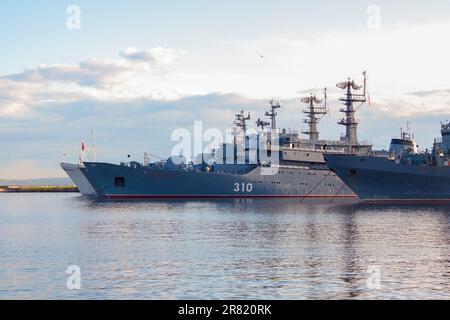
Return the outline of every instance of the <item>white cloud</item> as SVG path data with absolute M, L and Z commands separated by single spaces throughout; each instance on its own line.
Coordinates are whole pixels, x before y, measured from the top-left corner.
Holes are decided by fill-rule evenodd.
M 120 54 L 121 56 L 130 61 L 143 62 L 149 63 L 152 65 L 168 65 L 172 64 L 175 60 L 186 52 L 177 50 L 160 47 L 153 48 L 149 50 L 139 50 L 134 47 L 130 47 L 123 50 Z
M 450 100 L 445 91 L 448 87 L 450 45 L 442 39 L 441 34 L 450 34 L 450 22 L 436 22 L 419 25 L 403 25 L 377 30 L 362 29 L 354 30 L 313 30 L 293 31 L 244 42 L 232 41 L 212 43 L 207 49 L 184 55 L 185 51 L 158 47 L 146 51 L 131 47 L 120 52 L 120 58 L 115 60 L 93 59 L 81 62 L 77 65 L 41 65 L 31 70 L 0 78 L 0 115 L 7 117 L 35 116 L 37 109 L 53 104 L 60 104 L 90 99 L 107 102 L 132 101 L 141 99 L 176 100 L 187 96 L 204 95 L 212 92 L 233 93 L 256 99 L 292 99 L 298 97 L 307 88 L 330 87 L 330 99 L 335 99 L 342 93 L 334 88 L 335 83 L 344 79 L 349 75 L 360 78 L 361 71 L 367 69 L 369 73 L 369 86 L 375 110 L 390 116 L 418 115 L 427 112 L 438 114 L 446 113 Z M 431 95 L 411 95 L 410 92 L 431 91 L 439 90 Z
M 7 117 L 32 117 L 37 115 L 37 109 L 43 107 L 54 104 L 60 104 L 92 99 L 102 101 L 117 101 L 141 98 L 166 99 L 176 99 L 181 96 L 164 84 L 165 70 L 157 69 L 158 66 L 167 66 L 173 63 L 184 51 L 158 47 L 145 51 L 140 51 L 134 48 L 125 49 L 122 53 L 123 58 L 114 60 L 100 59 L 92 59 L 81 62 L 77 65 L 58 64 L 52 65 L 39 65 L 35 68 L 19 73 L 5 76 L 0 78 L 0 116 Z

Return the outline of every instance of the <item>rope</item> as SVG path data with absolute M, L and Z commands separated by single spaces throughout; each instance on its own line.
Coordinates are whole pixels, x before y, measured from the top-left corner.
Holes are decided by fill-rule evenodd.
M 334 201 L 334 199 L 338 198 L 337 197 L 344 188 L 346 185 L 344 182 L 338 191 L 333 197 L 330 201 L 330 203 Z
M 330 173 L 326 174 L 316 186 L 310 190 L 310 192 L 305 195 L 300 201 L 301 202 L 303 201 L 316 190 L 319 185 L 322 184 L 323 181 L 331 175 L 331 172 L 328 172 Z

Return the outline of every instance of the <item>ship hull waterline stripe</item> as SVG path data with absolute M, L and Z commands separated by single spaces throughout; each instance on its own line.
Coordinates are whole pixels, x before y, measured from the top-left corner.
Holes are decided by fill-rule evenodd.
M 230 199 L 235 198 L 243 199 L 248 198 L 314 198 L 319 199 L 321 198 L 326 199 L 341 198 L 354 199 L 358 199 L 356 195 L 292 195 L 112 195 L 109 194 L 105 195 L 100 195 L 109 199 L 191 199 L 215 199 L 213 198 L 221 199 L 226 198 Z

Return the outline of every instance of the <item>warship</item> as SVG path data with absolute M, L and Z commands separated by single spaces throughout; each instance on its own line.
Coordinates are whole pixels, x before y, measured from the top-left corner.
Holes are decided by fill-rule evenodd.
M 359 143 L 357 138 L 356 103 L 362 104 L 366 102 L 366 76 L 364 72 L 364 85 L 359 85 L 350 80 L 338 83 L 337 87 L 346 91 L 345 95 L 341 100 L 345 107 L 340 110 L 346 115 L 339 123 L 346 127 L 346 134 L 338 140 L 321 140 L 319 136 L 318 123 L 328 111 L 326 88 L 321 99 L 314 94 L 301 99 L 301 103 L 305 105 L 304 113 L 306 117 L 307 130 L 301 132 L 277 128 L 277 110 L 282 107 L 278 101 L 270 101 L 270 110 L 265 114 L 271 121 L 257 120 L 258 133 L 252 135 L 247 133 L 248 121 L 252 119 L 242 111 L 235 116 L 234 139 L 233 143 L 223 143 L 209 154 L 202 154 L 196 157 L 197 161 L 189 161 L 182 156 L 173 156 L 164 161 L 150 163 L 145 157 L 143 163 L 135 161 L 117 164 L 88 161 L 83 161 L 71 174 L 81 172 L 85 179 L 79 179 L 79 183 L 89 184 L 89 194 L 99 198 L 114 200 L 164 198 L 300 198 L 344 198 L 357 199 L 356 195 L 334 172 L 330 171 L 325 162 L 324 153 L 371 152 L 372 146 L 368 143 Z M 305 139 L 300 136 L 307 135 Z
M 389 203 L 442 203 L 450 203 L 450 170 L 449 166 L 450 160 L 450 122 L 441 123 L 441 138 L 435 139 L 432 149 L 420 153 L 412 135 L 402 131 L 400 139 L 392 139 L 388 154 L 382 155 L 372 153 L 364 154 L 329 154 L 325 155 L 326 162 L 333 172 L 337 174 L 364 202 Z

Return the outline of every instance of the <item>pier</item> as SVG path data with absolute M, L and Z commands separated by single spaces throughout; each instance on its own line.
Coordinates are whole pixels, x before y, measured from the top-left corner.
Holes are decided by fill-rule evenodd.
M 78 188 L 74 186 L 0 186 L 0 193 L 52 193 L 79 192 Z

